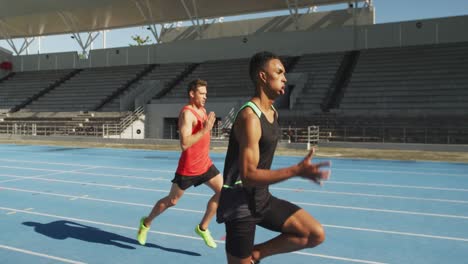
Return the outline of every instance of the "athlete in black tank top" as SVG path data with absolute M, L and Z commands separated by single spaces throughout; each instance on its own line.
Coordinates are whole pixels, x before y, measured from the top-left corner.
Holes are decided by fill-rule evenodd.
M 217 213 L 217 221 L 226 225 L 226 251 L 229 264 L 239 263 L 244 264 L 258 263 L 260 259 L 276 254 L 294 251 L 309 247 L 315 247 L 324 240 L 324 231 L 319 222 L 303 209 L 289 202 L 277 198 L 270 194 L 269 185 L 297 176 L 308 179 L 320 184 L 323 180 L 327 180 L 330 174 L 329 170 L 322 171 L 319 167 L 330 166 L 329 161 L 313 165 L 310 160 L 315 150 L 310 151 L 301 163 L 286 168 L 271 170 L 274 154 L 280 135 L 280 129 L 278 123 L 278 115 L 273 106 L 274 100 L 284 93 L 286 80 L 284 67 L 277 56 L 268 52 L 261 52 L 252 57 L 250 63 L 250 75 L 256 87 L 256 95 L 240 109 L 231 130 L 224 170 L 224 183 L 219 202 Z M 255 228 L 257 225 L 279 233 L 277 237 L 258 245 L 254 245 Z
M 229 139 L 228 151 L 225 159 L 224 176 L 224 191 L 226 195 L 223 195 L 223 208 L 218 211 L 218 221 L 223 222 L 232 219 L 240 218 L 251 215 L 261 215 L 267 206 L 270 195 L 268 185 L 260 186 L 244 186 L 241 181 L 239 167 L 239 143 L 236 137 L 236 133 L 233 129 Z M 273 159 L 277 143 L 280 137 L 280 128 L 277 119 L 277 115 L 275 110 L 274 122 L 270 123 L 255 103 L 249 101 L 239 110 L 241 111 L 247 107 L 251 108 L 259 118 L 262 134 L 258 144 L 260 153 L 257 169 L 270 169 Z M 239 200 L 239 193 L 241 193 L 242 199 Z

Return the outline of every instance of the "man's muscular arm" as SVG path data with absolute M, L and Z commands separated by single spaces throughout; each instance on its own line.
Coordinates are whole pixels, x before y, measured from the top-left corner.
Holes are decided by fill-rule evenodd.
M 196 133 L 192 135 L 193 126 L 196 124 L 197 120 L 194 114 L 191 111 L 187 110 L 181 113 L 179 117 L 180 142 L 181 149 L 184 151 L 200 140 L 205 134 L 210 132 L 214 124 L 216 118 L 214 113 L 210 112 L 207 119 L 204 124 L 202 129 Z

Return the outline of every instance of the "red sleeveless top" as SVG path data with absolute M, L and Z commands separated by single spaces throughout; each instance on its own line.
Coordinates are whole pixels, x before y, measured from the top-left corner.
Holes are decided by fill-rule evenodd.
M 205 133 L 205 135 L 197 142 L 182 152 L 176 173 L 185 176 L 198 176 L 205 173 L 213 164 L 209 156 L 210 138 L 210 133 Z M 181 111 L 181 113 L 187 110 L 192 112 L 197 119 L 197 124 L 193 127 L 192 131 L 192 135 L 196 133 L 202 129 L 205 120 L 207 119 L 206 111 L 203 107 L 204 115 L 200 116 L 195 110 L 188 106 L 184 106 Z

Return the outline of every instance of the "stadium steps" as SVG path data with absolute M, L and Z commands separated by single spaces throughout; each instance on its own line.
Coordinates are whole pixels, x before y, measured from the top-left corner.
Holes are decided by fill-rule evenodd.
M 333 108 L 338 108 L 341 100 L 344 94 L 345 89 L 351 79 L 353 72 L 359 58 L 360 51 L 350 51 L 345 54 L 343 58 L 342 62 L 335 75 L 334 79 L 331 83 L 329 88 L 327 94 L 323 100 L 321 106 L 322 112 L 329 112 Z
M 154 69 L 157 65 L 158 64 L 151 64 L 146 67 L 132 79 L 125 83 L 125 84 L 115 91 L 96 106 L 93 110 L 94 111 L 98 111 L 102 109 L 105 105 L 111 102 L 116 98 L 117 98 L 126 91 L 135 83 L 137 82 L 146 75 Z
M 72 78 L 82 71 L 82 69 L 77 69 L 70 72 L 60 79 L 50 85 L 36 94 L 31 97 L 26 99 L 26 100 L 12 108 L 9 112 L 12 113 L 16 112 L 35 101 L 36 100 L 41 97 L 58 87 L 62 84 L 68 80 Z
M 0 83 L 3 83 L 1 82 L 7 81 L 7 80 L 15 75 L 15 72 L 11 72 L 5 76 L 1 78 L 0 79 Z
M 299 56 L 295 56 L 293 57 L 287 58 L 285 61 L 285 69 L 287 73 L 289 73 L 293 71 L 295 66 L 296 66 L 301 57 Z
M 160 99 L 163 97 L 179 84 L 197 68 L 200 64 L 201 63 L 192 63 L 183 71 L 178 75 L 171 81 L 168 84 L 168 85 L 157 94 L 152 98 L 154 99 Z

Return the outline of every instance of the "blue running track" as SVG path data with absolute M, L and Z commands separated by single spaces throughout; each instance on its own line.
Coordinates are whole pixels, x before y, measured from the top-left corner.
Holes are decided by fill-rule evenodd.
M 0 263 L 207 263 L 225 263 L 224 240 L 224 226 L 212 221 L 210 228 L 219 245 L 217 249 L 207 248 L 192 230 L 201 218 L 211 191 L 206 185 L 189 189 L 176 207 L 171 208 L 154 221 L 146 246 L 140 246 L 135 239 L 138 223 L 141 216 L 148 214 L 155 202 L 168 192 L 180 152 L 95 148 L 84 148 L 14 145 L 0 145 Z M 261 263 L 322 263 L 409 263 L 413 264 L 468 263 L 468 164 L 455 163 L 342 159 L 332 158 L 332 178 L 322 188 L 298 177 L 270 187 L 275 196 L 294 202 L 307 210 L 325 226 L 327 240 L 317 248 L 271 257 Z M 273 166 L 277 168 L 297 163 L 302 157 L 276 156 Z M 256 240 L 263 241 L 272 237 L 274 233 L 258 228 Z M 218 168 L 223 170 L 224 154 L 213 153 L 212 158 Z M 326 160 L 318 157 L 314 162 Z

